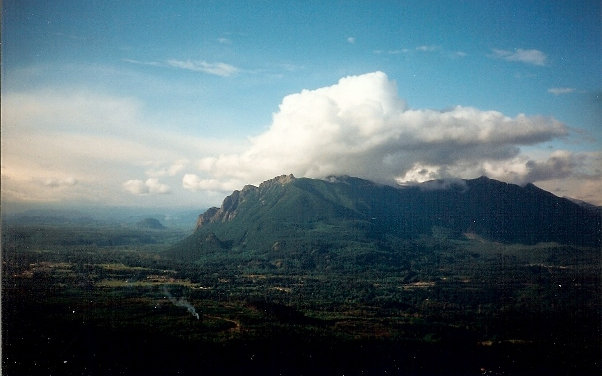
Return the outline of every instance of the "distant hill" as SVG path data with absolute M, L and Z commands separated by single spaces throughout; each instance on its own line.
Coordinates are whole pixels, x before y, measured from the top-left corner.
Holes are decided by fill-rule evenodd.
M 161 230 L 165 229 L 165 228 L 162 223 L 158 220 L 154 218 L 146 218 L 136 223 L 136 226 L 141 229 Z
M 28 225 L 38 225 L 61 226 L 65 226 L 69 225 L 74 226 L 98 226 L 103 224 L 101 221 L 93 217 L 87 213 L 75 210 L 45 209 L 31 209 L 23 212 L 10 214 L 2 213 L 2 222 L 6 223 Z
M 602 206 L 597 206 L 587 202 L 580 200 L 568 197 L 565 197 L 565 198 L 578 205 L 594 213 L 597 213 L 598 215 L 602 215 Z
M 251 250 L 259 252 L 317 252 L 328 249 L 354 248 L 371 249 L 394 248 L 396 242 L 425 236 L 453 238 L 477 237 L 500 242 L 530 244 L 546 242 L 599 247 L 601 240 L 601 216 L 599 212 L 554 195 L 530 184 L 523 187 L 494 180 L 484 177 L 470 180 L 432 181 L 410 186 L 395 187 L 377 184 L 366 180 L 345 176 L 318 180 L 284 175 L 267 181 L 257 187 L 248 185 L 225 198 L 220 208 L 211 208 L 199 216 L 195 233 L 172 248 L 171 255 L 194 259 L 208 252 L 221 252 L 229 250 Z
M 30 226 L 34 225 L 51 226 L 80 226 L 84 227 L 117 226 L 124 226 L 139 229 L 144 229 L 144 221 L 148 218 L 154 218 L 167 228 L 190 231 L 195 229 L 195 221 L 199 214 L 198 210 L 183 209 L 178 207 L 171 208 L 167 207 L 163 208 L 99 206 L 77 206 L 62 208 L 58 204 L 54 207 L 44 207 L 12 212 L 0 211 L 3 224 Z M 141 224 L 142 228 L 137 225 Z

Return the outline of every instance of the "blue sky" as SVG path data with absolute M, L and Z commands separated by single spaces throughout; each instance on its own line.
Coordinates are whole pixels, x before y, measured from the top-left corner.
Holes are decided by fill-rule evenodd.
M 164 206 L 217 205 L 227 192 L 285 173 L 314 177 L 345 173 L 393 184 L 449 177 L 473 178 L 483 174 L 521 184 L 529 181 L 558 195 L 566 195 L 601 204 L 602 72 L 600 2 L 494 1 L 314 1 L 10 1 L 3 1 L 2 46 L 2 202 Z

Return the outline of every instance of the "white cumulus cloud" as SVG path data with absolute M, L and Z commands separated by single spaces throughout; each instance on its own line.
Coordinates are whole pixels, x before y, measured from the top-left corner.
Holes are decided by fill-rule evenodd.
M 145 181 L 140 180 L 136 179 L 126 181 L 123 185 L 124 189 L 129 192 L 136 195 L 159 194 L 166 194 L 172 192 L 169 186 L 165 184 L 159 182 L 159 180 L 155 178 L 150 178 Z
M 520 114 L 512 118 L 496 111 L 483 111 L 475 108 L 458 106 L 444 111 L 408 108 L 404 100 L 398 97 L 396 85 L 382 71 L 367 74 L 342 78 L 337 84 L 314 90 L 306 90 L 285 97 L 273 117 L 272 123 L 267 131 L 251 139 L 249 148 L 241 153 L 202 158 L 197 165 L 202 176 L 188 175 L 183 184 L 186 189 L 240 188 L 243 184 L 256 183 L 283 173 L 292 173 L 298 176 L 322 178 L 331 175 L 345 174 L 362 177 L 384 183 L 425 180 L 443 177 L 475 177 L 488 172 L 506 180 L 522 181 L 529 173 L 528 158 L 521 155 L 520 146 L 533 145 L 565 136 L 568 132 L 567 126 L 552 118 Z M 228 182 L 238 185 L 228 187 Z
M 215 191 L 219 192 L 224 191 L 228 191 L 234 189 L 231 187 L 238 187 L 244 183 L 242 181 L 234 180 L 226 180 L 211 178 L 202 178 L 194 174 L 185 174 L 182 179 L 182 184 L 183 188 L 192 191 Z

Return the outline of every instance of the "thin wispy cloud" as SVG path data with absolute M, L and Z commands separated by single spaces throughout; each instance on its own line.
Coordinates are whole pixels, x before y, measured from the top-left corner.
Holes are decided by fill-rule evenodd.
M 44 186 L 54 188 L 65 187 L 74 186 L 78 183 L 77 179 L 76 179 L 72 177 L 68 177 L 66 178 L 59 178 L 61 179 L 53 178 L 49 178 L 44 180 L 43 183 Z
M 166 166 L 164 163 L 148 163 L 152 165 L 144 172 L 150 177 L 156 177 L 175 176 L 181 172 L 189 165 L 189 161 L 186 159 L 180 159 Z
M 232 40 L 228 38 L 222 37 L 221 37 L 217 39 L 218 42 L 222 44 L 231 44 L 232 42 Z
M 122 59 L 122 61 L 132 64 L 159 67 L 169 67 L 205 73 L 224 77 L 228 77 L 240 72 L 240 69 L 227 63 L 220 62 L 210 63 L 203 60 L 196 61 L 171 59 L 165 62 L 153 61 L 144 61 L 127 58 Z
M 411 50 L 403 48 L 405 49 L 401 49 L 383 50 L 374 50 L 373 53 L 379 55 L 383 54 L 390 55 L 398 55 L 403 53 L 407 53 Z
M 288 63 L 284 63 L 280 64 L 275 65 L 279 68 L 284 70 L 288 72 L 296 72 L 305 69 L 305 67 L 301 65 L 299 65 Z
M 547 55 L 540 50 L 532 49 L 516 49 L 512 51 L 508 50 L 496 49 L 492 49 L 492 57 L 508 61 L 515 62 L 520 62 L 524 63 L 538 66 L 542 66 L 546 65 L 547 61 Z
M 158 67 L 165 66 L 165 64 L 160 62 L 154 61 L 142 61 L 134 59 L 124 58 L 122 61 L 133 64 L 141 65 L 154 66 Z
M 202 60 L 192 61 L 194 60 L 179 60 L 171 59 L 166 62 L 171 67 L 210 74 L 225 77 L 233 76 L 241 70 L 236 67 L 226 63 L 220 62 L 216 62 L 212 63 Z
M 62 32 L 57 32 L 52 34 L 60 37 L 64 37 L 72 40 L 81 41 L 85 41 L 88 39 L 85 37 L 73 34 L 66 34 Z
M 131 204 L 136 199 L 157 195 L 154 202 L 178 200 L 183 195 L 165 195 L 175 187 L 179 187 L 182 176 L 192 160 L 199 159 L 199 153 L 215 155 L 230 148 L 236 140 L 202 139 L 196 136 L 163 129 L 142 113 L 140 103 L 129 98 L 106 96 L 84 91 L 68 91 L 44 90 L 40 91 L 4 94 L 2 100 L 2 194 L 6 199 L 31 201 L 66 201 L 105 202 Z M 123 192 L 134 194 L 135 198 Z
M 356 38 L 351 36 L 347 38 L 347 42 L 350 44 L 354 44 L 356 42 Z
M 373 50 L 372 52 L 377 55 L 398 55 L 402 54 L 409 55 L 414 55 L 417 53 L 434 53 L 441 54 L 448 57 L 454 58 L 468 56 L 465 52 L 460 51 L 456 51 L 452 52 L 447 50 L 441 46 L 437 45 L 421 45 L 413 48 L 409 48 L 387 49 L 389 50 L 379 49 Z
M 563 87 L 559 87 L 555 88 L 552 88 L 548 89 L 548 93 L 550 93 L 556 95 L 556 96 L 566 94 L 574 93 L 576 90 L 575 88 Z
M 415 47 L 417 51 L 426 52 L 433 52 L 438 50 L 439 48 L 439 46 L 431 45 L 422 45 L 422 46 Z
M 441 46 L 437 45 L 422 45 L 412 48 L 406 48 L 390 49 L 386 50 L 380 49 L 373 50 L 372 52 L 377 55 L 399 55 L 416 56 L 416 54 L 425 53 L 431 53 L 443 56 L 451 59 L 462 58 L 468 55 L 465 51 L 452 51 L 448 50 Z

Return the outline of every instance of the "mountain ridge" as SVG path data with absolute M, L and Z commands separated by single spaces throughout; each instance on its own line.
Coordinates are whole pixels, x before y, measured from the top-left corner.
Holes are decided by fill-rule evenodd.
M 523 187 L 483 177 L 466 180 L 437 180 L 414 185 L 393 187 L 350 176 L 333 176 L 322 179 L 296 178 L 292 175 L 281 175 L 255 186 L 248 185 L 226 197 L 220 208 L 211 208 L 199 216 L 195 233 L 179 244 L 177 253 L 184 256 L 187 250 L 194 254 L 210 251 L 230 249 L 264 251 L 271 251 L 277 243 L 276 248 L 299 252 L 307 249 L 346 246 L 373 247 L 370 243 L 391 244 L 391 239 L 415 239 L 420 236 L 431 236 L 435 228 L 460 239 L 464 233 L 472 233 L 492 241 L 529 244 L 553 242 L 575 245 L 600 246 L 601 219 L 599 213 L 529 184 Z M 203 242 L 210 233 L 211 242 Z

